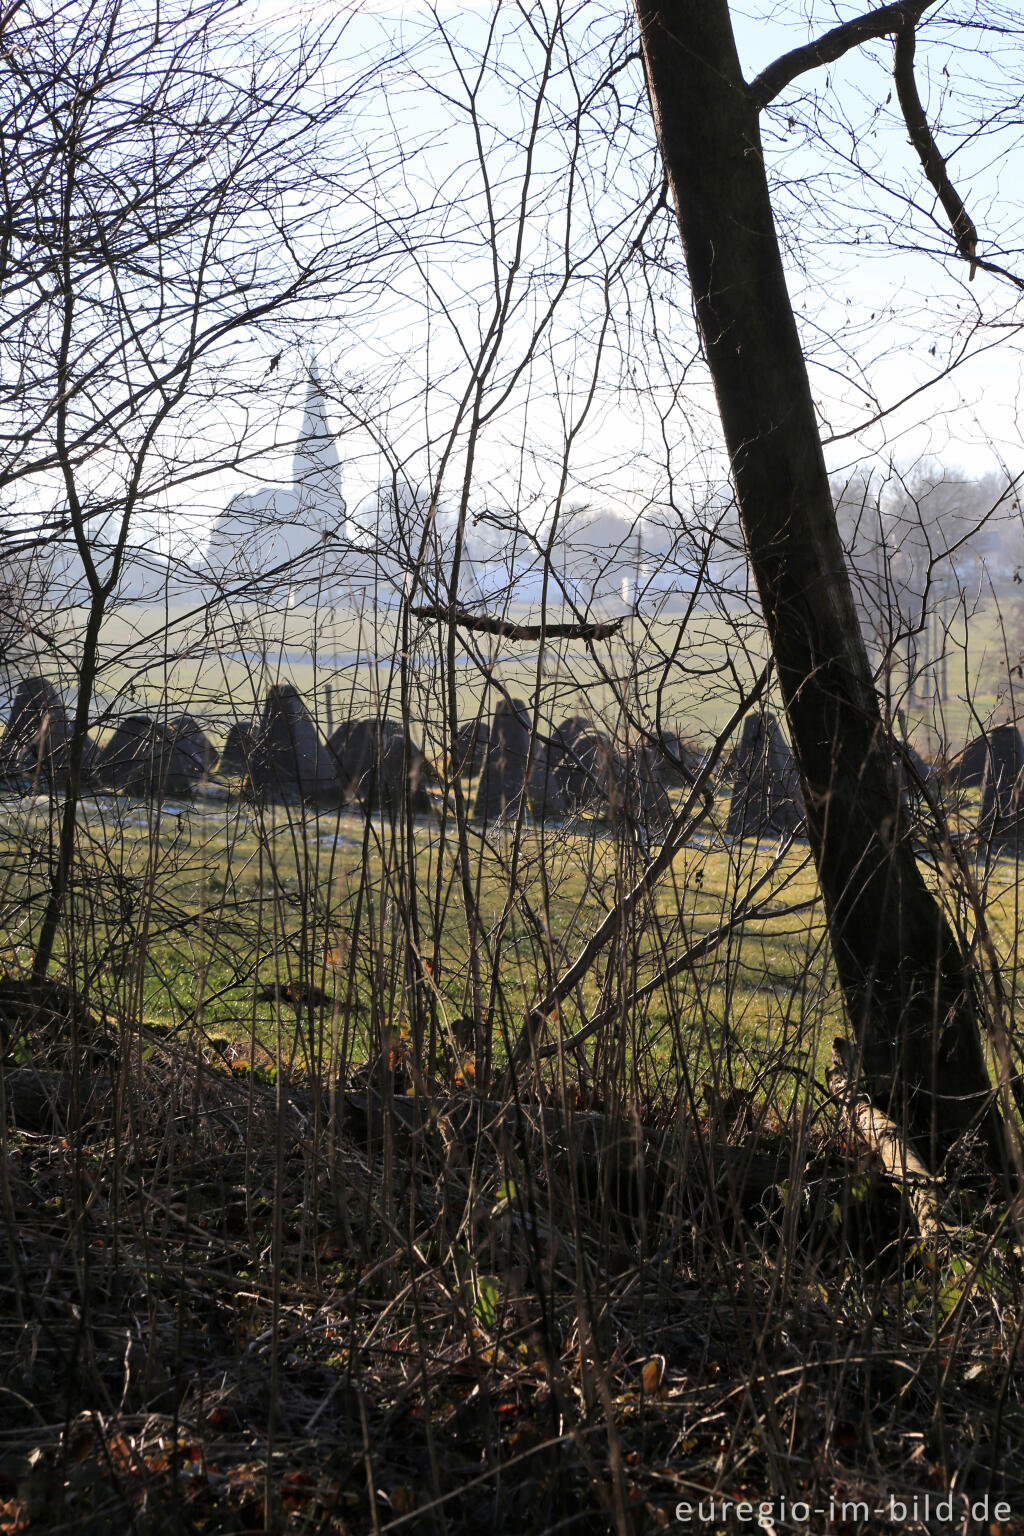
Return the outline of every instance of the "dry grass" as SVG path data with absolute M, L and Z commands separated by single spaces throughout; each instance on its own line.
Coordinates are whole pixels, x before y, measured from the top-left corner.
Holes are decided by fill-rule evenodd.
M 968 1502 L 987 1493 L 1011 1505 L 1001 1530 L 1024 1530 L 1024 1321 L 1017 1208 L 965 1161 L 944 1183 L 940 1233 L 923 1240 L 904 1194 L 859 1148 L 823 1076 L 842 1018 L 806 847 L 726 841 L 723 787 L 659 881 L 548 1018 L 503 1098 L 503 1072 L 531 1011 L 644 872 L 649 850 L 633 828 L 583 818 L 557 826 L 463 827 L 469 894 L 454 811 L 412 824 L 278 807 L 259 815 L 238 799 L 159 808 L 113 796 L 86 801 L 59 968 L 44 999 L 23 981 L 48 877 L 54 810 L 47 801 L 0 806 L 4 1050 L 0 1289 L 0 1532 L 238 1531 L 635 1532 L 674 1526 L 676 1504 L 715 1505 L 692 1528 L 736 1529 L 721 1501 L 747 1499 L 775 1531 L 971 1530 Z M 933 859 L 929 874 L 969 943 L 985 920 L 1004 987 L 1003 1026 L 1012 1062 L 1020 918 L 1015 866 L 968 853 L 973 890 Z M 887 1519 L 888 1502 L 928 1497 L 952 1497 L 953 1518 Z M 794 1520 L 794 1500 L 825 1513 Z
M 565 1105 L 537 1135 L 528 1103 L 489 1133 L 421 1101 L 396 1118 L 384 1080 L 378 1113 L 359 1112 L 364 1098 L 313 1100 L 235 1080 L 186 1050 L 144 1038 L 110 1064 L 118 1089 L 89 1125 L 11 1132 L 5 1148 L 4 1200 L 11 1236 L 0 1288 L 5 1367 L 0 1510 L 8 1530 L 637 1531 L 673 1525 L 677 1501 L 773 1500 L 779 1531 L 781 1500 L 886 1502 L 954 1489 L 957 1518 L 947 1529 L 964 1529 L 963 1500 L 987 1489 L 1021 1509 L 1021 1298 L 1016 1240 L 979 1196 L 949 1251 L 929 1250 L 915 1237 L 898 1194 L 843 1146 L 824 1103 L 800 1125 L 764 1123 L 718 1100 L 702 1114 L 665 1104 L 669 1127 L 639 1165 L 635 1147 L 595 1156 L 587 1116 Z M 873 1514 L 869 1520 L 819 1522 L 819 1531 L 886 1529 Z M 54 1039 L 50 1064 L 67 1066 L 66 1047 Z M 946 1530 L 943 1524 L 909 1521 L 905 1530 Z

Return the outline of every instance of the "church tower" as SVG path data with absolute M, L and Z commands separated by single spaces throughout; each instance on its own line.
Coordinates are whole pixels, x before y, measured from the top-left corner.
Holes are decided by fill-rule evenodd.
M 265 487 L 235 496 L 214 526 L 205 556 L 208 569 L 221 581 L 258 579 L 272 573 L 283 598 L 292 602 L 301 597 L 306 589 L 321 588 L 333 574 L 334 554 L 329 552 L 331 540 L 344 536 L 346 507 L 342 491 L 342 473 L 335 437 L 328 423 L 325 399 L 315 364 L 310 365 L 302 424 L 293 455 L 291 486 Z
M 293 481 L 297 504 L 295 520 L 300 526 L 334 534 L 343 532 L 346 509 L 342 488 L 341 466 L 335 438 L 327 420 L 325 400 L 315 363 L 310 364 L 307 395 L 302 426 L 294 458 Z

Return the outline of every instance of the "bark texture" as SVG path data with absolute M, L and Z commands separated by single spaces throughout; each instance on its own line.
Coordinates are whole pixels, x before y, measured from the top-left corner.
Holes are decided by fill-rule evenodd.
M 748 550 L 772 645 L 806 805 L 807 821 L 845 1003 L 858 1046 L 860 1073 L 875 1102 L 908 1130 L 931 1168 L 970 1125 L 980 1123 L 991 1159 L 1001 1161 L 1001 1136 L 985 1061 L 971 968 L 920 870 L 899 819 L 899 794 L 839 538 L 805 361 L 783 270 L 760 141 L 757 99 L 741 73 L 726 0 L 635 0 L 655 124 L 677 215 L 696 311 L 721 414 Z

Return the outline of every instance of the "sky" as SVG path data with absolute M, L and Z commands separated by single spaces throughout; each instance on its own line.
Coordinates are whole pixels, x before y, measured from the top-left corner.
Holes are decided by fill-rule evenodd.
M 560 503 L 632 511 L 673 503 L 685 516 L 727 479 L 712 393 L 700 356 L 677 235 L 667 209 L 646 220 L 659 185 L 651 121 L 622 5 L 589 0 L 575 6 L 348 3 L 247 0 L 230 15 L 235 56 L 268 48 L 287 60 L 303 21 L 339 33 L 323 89 L 359 78 L 361 88 L 324 138 L 324 162 L 310 161 L 309 193 L 294 188 L 281 214 L 299 240 L 334 240 L 347 261 L 322 297 L 298 312 L 296 326 L 255 328 L 223 355 L 233 386 L 213 393 L 158 440 L 170 459 L 189 450 L 219 465 L 247 432 L 243 464 L 176 484 L 151 500 L 196 537 L 239 491 L 289 480 L 311 360 L 323 378 L 352 510 L 392 474 L 439 486 L 441 502 L 539 527 Z M 934 458 L 968 474 L 1023 469 L 1018 290 L 981 272 L 969 283 L 890 101 L 889 47 L 883 40 L 795 83 L 762 119 L 767 164 L 830 468 Z M 951 5 L 938 5 L 918 47 L 918 77 L 941 147 L 989 250 L 1007 267 L 1024 272 L 1018 43 L 1010 28 L 985 34 L 983 50 Z M 737 39 L 748 78 L 773 57 L 860 9 L 813 0 L 735 5 Z M 545 89 L 543 32 L 561 15 Z
M 804 332 L 829 463 L 838 472 L 868 457 L 905 463 L 930 456 L 979 475 L 1002 463 L 1014 474 L 1024 465 L 1019 414 L 1021 387 L 1020 308 L 1014 287 L 980 272 L 969 284 L 890 100 L 889 45 L 883 41 L 797 81 L 765 118 L 765 141 L 798 318 Z M 481 493 L 509 478 L 548 502 L 557 490 L 566 422 L 578 433 L 568 475 L 577 495 L 643 500 L 663 495 L 670 471 L 711 484 L 725 474 L 715 435 L 713 399 L 696 358 L 688 295 L 666 215 L 652 253 L 658 294 L 646 313 L 626 315 L 631 293 L 644 303 L 649 275 L 636 264 L 617 280 L 614 342 L 607 338 L 589 414 L 580 427 L 581 402 L 594 385 L 593 351 L 600 328 L 602 260 L 585 261 L 530 374 L 531 403 L 508 403 L 502 432 L 480 434 L 476 474 Z M 1022 271 L 1021 161 L 1006 59 L 977 51 L 948 7 L 940 7 L 918 53 L 919 85 L 934 116 L 941 147 L 982 235 L 982 248 Z M 386 92 L 390 121 L 425 146 L 409 165 L 408 185 L 415 193 L 472 210 L 481 206 L 481 177 L 465 169 L 473 150 L 459 70 L 477 62 L 492 12 L 483 6 L 386 5 L 352 8 L 347 41 L 370 53 L 399 37 L 412 46 L 415 71 Z M 431 386 L 432 429 L 443 439 L 446 412 L 468 370 L 458 368 L 460 346 L 471 359 L 486 317 L 489 258 L 449 210 L 427 259 L 406 272 L 392 312 L 362 344 L 341 343 L 334 370 L 379 374 L 397 335 L 416 338 L 415 364 L 434 378 L 452 370 L 451 387 Z M 501 257 L 508 260 L 524 160 L 513 148 L 525 131 L 541 50 L 527 47 L 517 7 L 478 82 L 480 115 L 491 128 L 507 218 Z M 589 228 L 607 234 L 650 174 L 650 135 L 634 66 L 621 83 L 626 126 L 618 154 L 586 144 L 595 161 L 571 231 L 582 251 Z M 523 315 L 539 308 L 552 285 L 544 275 L 567 231 L 561 200 L 569 138 L 552 128 L 534 162 L 552 183 L 527 220 L 526 253 L 536 266 L 535 291 L 517 290 Z M 808 35 L 807 5 L 736 6 L 737 41 L 748 76 Z M 616 9 L 592 4 L 577 11 L 573 25 L 601 57 L 596 35 L 613 36 Z M 393 431 L 411 444 L 427 435 L 414 406 L 403 420 L 398 385 L 389 412 Z M 350 474 L 358 493 L 374 480 L 373 459 L 354 452 Z M 858 8 L 817 5 L 810 31 L 816 33 Z M 1002 116 L 977 133 L 977 102 L 1001 108 Z M 572 93 L 566 77 L 551 85 L 551 101 L 563 107 Z M 509 369 L 519 360 L 514 327 L 506 350 Z M 260 18 L 275 14 L 273 0 L 260 0 Z

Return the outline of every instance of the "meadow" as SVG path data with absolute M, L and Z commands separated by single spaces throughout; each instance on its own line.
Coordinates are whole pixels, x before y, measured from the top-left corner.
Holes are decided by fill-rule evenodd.
M 809 850 L 801 837 L 728 838 L 725 751 L 701 792 L 670 788 L 671 813 L 691 805 L 686 833 L 658 880 L 644 884 L 659 840 L 630 822 L 584 811 L 551 823 L 524 817 L 483 827 L 466 814 L 476 783 L 455 787 L 437 730 L 429 817 L 250 801 L 240 778 L 212 776 L 189 801 L 88 791 L 79 806 L 76 861 L 53 971 L 42 989 L 27 979 L 52 863 L 60 798 L 41 792 L 0 797 L 4 1155 L 0 1185 L 9 1244 L 0 1262 L 0 1402 L 22 1404 L 24 1422 L 0 1424 L 0 1518 L 13 1530 L 432 1532 L 607 1530 L 619 1536 L 676 1526 L 684 1502 L 711 1532 L 736 1527 L 724 1502 L 747 1501 L 775 1531 L 805 1530 L 792 1505 L 823 1509 L 821 1531 L 965 1531 L 983 1494 L 1006 1532 L 1024 1509 L 1023 1302 L 1016 1217 L 967 1164 L 933 1200 L 866 1149 L 828 1075 L 845 1023 Z M 458 708 L 507 689 L 540 701 L 543 720 L 581 707 L 611 723 L 654 710 L 707 745 L 759 654 L 735 651 L 722 618 L 717 643 L 684 668 L 687 628 L 669 619 L 599 656 L 571 643 L 550 665 L 508 660 L 486 694 L 467 666 Z M 1020 1071 L 1015 1018 L 1022 927 L 1016 861 L 978 843 L 976 790 L 936 818 L 918 803 L 918 860 L 989 986 L 993 1072 Z M 276 676 L 307 680 L 315 702 L 386 708 L 352 620 L 329 639 L 337 666 L 314 672 L 301 653 L 301 614 L 271 664 L 193 657 L 183 642 L 157 675 L 114 626 L 102 686 L 138 707 L 194 708 L 218 739 L 226 678 L 243 700 Z M 443 702 L 432 669 L 387 671 L 428 746 Z M 889 1498 L 920 1502 L 937 1489 L 954 1498 L 952 1518 L 878 1519 Z
M 450 789 L 432 790 L 434 814 L 412 824 L 352 809 L 250 804 L 238 779 L 226 779 L 194 800 L 153 802 L 115 793 L 86 796 L 79 813 L 81 843 L 72 920 L 59 965 L 90 1005 L 127 1027 L 135 1020 L 215 1046 L 232 1063 L 283 1064 L 295 1079 L 344 1075 L 379 1052 L 387 1031 L 415 1032 L 424 1072 L 438 1080 L 502 1067 L 530 1012 L 641 876 L 648 857 L 627 834 L 593 815 L 519 827 L 467 825 L 476 952 L 474 970 Z M 592 1025 L 586 1043 L 570 1052 L 570 1070 L 595 1099 L 602 1076 L 627 1064 L 631 1090 L 645 1106 L 669 1102 L 685 1080 L 691 1092 L 752 1090 L 761 1108 L 785 1119 L 811 1079 L 820 1081 L 843 1018 L 812 861 L 803 838 L 730 839 L 724 834 L 730 790 L 719 774 L 717 791 L 691 820 L 691 834 L 633 917 L 547 1019 L 546 1045 Z M 7 915 L 0 964 L 12 976 L 27 970 L 46 867 L 40 855 L 52 831 L 50 800 L 41 795 L 0 802 L 0 845 Z M 952 903 L 949 911 L 969 942 L 982 913 L 1013 997 L 1022 923 L 1015 864 L 969 844 L 978 797 L 965 798 L 951 825 L 968 850 L 976 910 Z M 467 1043 L 459 1027 L 473 1011 L 473 976 L 487 1007 L 487 1040 Z M 950 895 L 949 871 L 922 841 L 921 854 L 931 885 Z M 301 1003 L 284 995 L 290 984 L 314 998 Z M 671 792 L 673 812 L 683 804 L 684 790 Z

